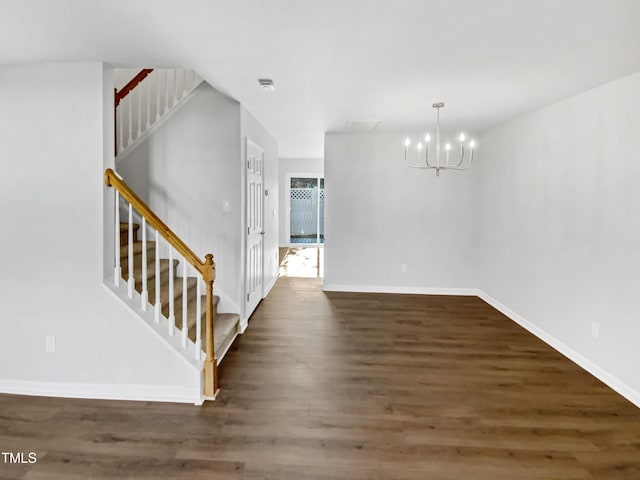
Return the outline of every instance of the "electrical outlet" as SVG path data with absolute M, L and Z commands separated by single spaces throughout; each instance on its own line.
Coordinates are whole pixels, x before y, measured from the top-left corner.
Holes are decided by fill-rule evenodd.
M 594 338 L 599 338 L 599 336 L 600 326 L 598 322 L 592 321 L 591 324 L 591 336 Z
M 407 273 L 408 269 L 407 268 L 407 264 L 403 264 L 405 263 L 401 264 L 401 272 L 403 273 Z
M 45 351 L 48 353 L 54 353 L 56 350 L 56 337 L 52 335 L 48 335 L 50 336 L 46 336 L 45 343 Z

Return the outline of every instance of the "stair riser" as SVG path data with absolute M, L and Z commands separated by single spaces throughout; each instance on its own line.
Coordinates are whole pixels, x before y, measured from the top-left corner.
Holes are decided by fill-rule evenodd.
M 162 259 L 163 265 L 161 269 L 160 284 L 160 302 L 165 313 L 168 313 L 169 297 L 169 285 L 168 262 Z M 152 268 L 147 270 L 147 290 L 149 303 L 155 305 L 155 272 Z M 175 304 L 174 310 L 177 310 L 178 301 L 181 302 L 182 294 L 183 278 L 175 275 L 176 272 L 174 268 L 174 302 Z M 195 302 L 197 290 L 197 280 L 193 277 L 188 277 L 187 282 L 187 293 L 188 303 Z M 135 278 L 135 289 L 138 293 L 142 293 L 142 280 L 140 277 L 140 271 Z M 219 297 L 214 296 L 214 312 L 217 312 L 217 308 Z M 202 304 L 204 308 L 206 297 L 202 295 Z M 123 273 L 123 278 L 126 282 L 129 276 Z
M 133 254 L 133 258 L 134 264 L 138 269 L 142 263 L 142 255 L 143 257 L 142 244 L 140 243 L 134 243 Z M 148 242 L 147 247 L 147 264 L 151 264 L 155 262 L 155 242 Z M 120 253 L 120 263 L 124 269 L 128 267 L 128 247 L 122 247 Z
M 128 224 L 124 223 L 121 223 L 120 228 L 120 246 L 124 246 L 128 244 Z M 133 224 L 133 241 L 136 242 L 138 241 L 138 233 L 140 226 L 139 224 Z
M 159 297 L 160 303 L 163 309 L 169 305 L 169 286 L 166 274 L 160 286 L 160 293 Z M 182 287 L 182 277 L 174 277 L 174 306 L 179 302 L 183 296 Z M 147 284 L 149 304 L 155 305 L 156 301 L 156 296 L 155 283 L 152 278 Z M 189 278 L 187 288 L 187 296 L 188 300 L 196 297 L 196 290 L 195 279 Z M 139 287 L 135 288 L 138 290 Z
M 142 283 L 142 262 L 138 261 L 137 263 L 134 262 L 133 274 L 137 285 Z M 147 269 L 146 276 L 148 283 L 155 279 L 155 261 L 153 262 L 147 262 Z M 161 279 L 162 281 L 162 276 L 167 275 L 168 279 L 169 264 L 168 260 L 162 259 L 160 261 L 160 269 Z M 121 264 L 122 275 L 125 280 L 128 280 L 128 264 Z M 174 259 L 174 266 L 173 270 L 174 274 L 174 278 L 177 278 L 177 269 L 178 261 Z
M 188 299 L 187 306 L 187 325 L 189 333 L 189 338 L 193 341 L 195 341 L 195 335 L 196 317 L 197 307 L 196 296 L 194 295 Z M 182 329 L 182 298 L 181 298 L 175 302 L 175 310 L 176 326 L 178 329 Z M 206 299 L 203 295 L 201 298 L 201 322 L 203 325 L 206 320 L 206 310 L 205 303 Z M 168 318 L 168 305 L 165 311 L 163 308 L 163 314 Z
M 147 249 L 147 264 L 155 262 L 155 250 L 151 250 Z M 142 252 L 138 252 L 133 254 L 134 265 L 141 265 L 142 261 Z M 121 265 L 124 267 L 128 266 L 128 257 L 126 253 L 121 255 L 120 260 Z

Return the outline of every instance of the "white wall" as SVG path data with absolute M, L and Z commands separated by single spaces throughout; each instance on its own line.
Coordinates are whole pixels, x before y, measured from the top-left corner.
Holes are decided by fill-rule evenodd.
M 245 158 L 246 138 L 250 139 L 264 149 L 264 188 L 269 191 L 269 195 L 264 197 L 264 226 L 265 230 L 264 245 L 263 286 L 267 288 L 272 285 L 277 277 L 279 269 L 278 254 L 278 232 L 279 226 L 278 219 L 279 215 L 278 208 L 279 189 L 278 184 L 278 144 L 276 140 L 245 108 L 241 106 L 241 156 L 238 163 L 243 175 L 242 186 L 242 196 L 244 194 L 245 172 Z M 246 227 L 243 221 L 242 228 L 243 233 Z M 245 237 L 243 234 L 243 250 Z M 245 312 L 243 312 L 243 319 L 246 317 Z
M 406 167 L 403 158 L 403 136 L 396 134 L 357 134 L 327 133 L 325 137 L 325 170 L 326 188 L 325 221 L 325 289 L 420 292 L 469 288 L 473 286 L 470 270 L 472 238 L 471 218 L 478 213 L 472 195 L 474 176 L 471 172 L 444 172 L 437 178 L 433 170 L 417 170 Z M 401 264 L 407 264 L 407 273 L 401 273 Z
M 117 165 L 117 169 L 131 187 L 172 230 L 202 259 L 206 253 L 213 253 L 216 266 L 215 292 L 221 295 L 221 311 L 237 312 L 242 299 L 241 252 L 242 214 L 240 147 L 240 108 L 238 103 L 204 83 L 193 97 L 187 100 L 175 114 L 154 131 Z M 229 201 L 231 212 L 223 212 L 224 200 Z
M 278 176 L 280 188 L 279 195 L 279 209 L 280 213 L 279 224 L 279 245 L 285 247 L 289 245 L 289 239 L 287 235 L 287 212 L 290 206 L 287 196 L 287 174 L 294 174 L 305 173 L 317 175 L 324 175 L 324 158 L 305 159 L 289 158 L 280 158 L 278 164 Z
M 18 66 L 0 68 L 0 142 L 2 146 L 0 185 L 1 211 L 0 288 L 3 300 L 0 321 L 0 391 L 9 392 L 82 396 L 181 399 L 194 395 L 199 384 L 199 373 L 176 357 L 162 341 L 154 336 L 113 297 L 103 285 L 103 167 L 103 154 L 109 151 L 104 142 L 113 142 L 103 132 L 110 132 L 109 117 L 103 110 L 112 106 L 104 103 L 112 89 L 111 78 L 100 63 Z M 45 353 L 46 335 L 56 335 L 57 353 Z
M 477 287 L 543 332 L 575 352 L 604 372 L 594 372 L 635 389 L 636 400 L 640 402 L 640 378 L 637 367 L 640 363 L 640 207 L 640 162 L 638 157 L 640 124 L 640 74 L 634 74 L 492 129 L 481 137 L 482 160 L 476 167 L 481 179 L 475 235 L 478 240 L 475 272 Z M 592 321 L 600 324 L 600 336 L 597 340 L 590 335 Z
M 142 67 L 140 68 L 117 68 L 113 69 L 113 86 L 119 90 L 121 89 L 139 73 L 142 69 L 147 67 Z

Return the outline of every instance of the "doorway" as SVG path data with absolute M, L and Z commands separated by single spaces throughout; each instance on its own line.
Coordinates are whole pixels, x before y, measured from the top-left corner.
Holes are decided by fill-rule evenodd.
M 324 230 L 325 220 L 324 214 L 325 196 L 325 180 L 323 174 L 287 174 L 287 199 L 288 203 L 286 223 L 287 229 L 288 248 L 281 262 L 280 275 L 298 277 L 323 277 L 325 234 Z
M 324 243 L 324 214 L 325 192 L 325 180 L 323 176 L 311 176 L 287 174 L 289 208 L 288 229 L 289 247 L 295 247 L 302 244 L 319 246 Z

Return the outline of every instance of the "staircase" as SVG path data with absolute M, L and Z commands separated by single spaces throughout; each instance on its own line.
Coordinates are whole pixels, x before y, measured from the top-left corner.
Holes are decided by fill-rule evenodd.
M 233 313 L 218 313 L 219 297 L 213 294 L 216 271 L 212 253 L 203 259 L 194 253 L 136 194 L 115 171 L 109 168 L 105 172 L 105 184 L 114 189 L 114 253 L 113 258 L 114 272 L 111 290 L 174 350 L 192 365 L 196 372 L 202 372 L 202 399 L 214 399 L 218 390 L 218 365 L 240 332 L 240 316 Z M 122 88 L 114 91 L 116 164 L 131 153 L 151 133 L 178 111 L 188 98 L 196 94 L 203 81 L 194 71 L 180 69 L 143 69 Z M 128 217 L 126 222 L 120 222 L 121 214 Z
M 240 318 L 238 314 L 216 313 L 220 300 L 213 294 L 216 272 L 213 254 L 206 254 L 203 259 L 197 255 L 135 193 L 113 169 L 108 168 L 104 175 L 105 185 L 113 189 L 114 214 L 113 233 L 114 254 L 113 258 L 114 274 L 107 286 L 172 349 L 190 363 L 196 372 L 201 372 L 202 390 L 200 400 L 214 400 L 218 392 L 218 364 L 230 347 L 240 330 Z M 120 222 L 121 210 L 126 212 L 128 222 Z M 205 295 L 200 294 L 203 284 Z
M 170 274 L 174 276 L 173 296 L 175 323 L 175 327 L 180 333 L 183 328 L 183 300 L 187 298 L 186 313 L 186 320 L 188 339 L 196 344 L 198 338 L 205 338 L 206 311 L 201 308 L 200 322 L 197 321 L 197 277 L 187 277 L 186 282 L 183 277 L 177 277 L 179 261 L 161 258 L 159 264 L 160 280 L 159 303 L 161 307 L 161 313 L 165 318 L 170 318 Z M 239 332 L 240 315 L 233 313 L 218 313 L 219 296 L 213 295 L 214 315 L 214 349 L 219 364 Z M 139 238 L 140 224 L 133 223 L 133 276 L 136 291 L 142 295 L 143 289 L 143 283 L 142 279 L 143 243 Z M 146 241 L 146 258 L 147 266 L 146 270 L 148 303 L 152 306 L 156 304 L 155 258 L 156 248 L 156 242 Z M 122 277 L 126 282 L 129 278 L 128 261 L 129 249 L 128 245 L 129 225 L 123 222 L 120 226 L 120 263 L 122 267 Z M 197 335 L 196 330 L 199 323 L 202 335 Z M 201 304 L 205 304 L 205 296 L 201 295 Z M 185 283 L 187 290 L 183 290 Z

